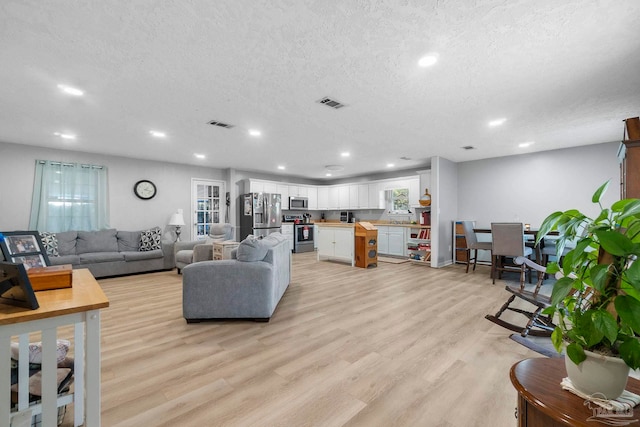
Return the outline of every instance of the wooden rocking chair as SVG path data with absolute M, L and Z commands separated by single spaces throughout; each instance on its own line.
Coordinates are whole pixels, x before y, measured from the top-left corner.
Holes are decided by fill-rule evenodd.
M 539 294 L 540 289 L 543 284 L 546 273 L 546 268 L 525 257 L 518 257 L 514 260 L 517 265 L 524 265 L 529 268 L 538 271 L 538 279 L 535 287 L 525 288 L 524 279 L 522 276 L 519 285 L 513 284 L 508 284 L 505 289 L 512 294 L 495 315 L 486 315 L 485 318 L 501 326 L 513 331 L 518 332 L 524 337 L 528 335 L 535 336 L 550 336 L 555 327 L 552 321 L 552 316 L 545 315 L 541 314 L 544 309 L 550 306 L 550 295 Z M 528 318 L 529 320 L 525 326 L 517 325 L 501 319 L 500 316 L 507 310 L 522 314 Z M 535 306 L 535 310 L 531 311 L 509 306 L 514 302 L 517 297 Z

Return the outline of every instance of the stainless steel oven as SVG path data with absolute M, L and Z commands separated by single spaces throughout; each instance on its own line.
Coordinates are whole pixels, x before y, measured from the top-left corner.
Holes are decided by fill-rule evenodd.
M 294 253 L 309 252 L 314 251 L 314 225 L 311 223 L 302 223 L 294 225 Z

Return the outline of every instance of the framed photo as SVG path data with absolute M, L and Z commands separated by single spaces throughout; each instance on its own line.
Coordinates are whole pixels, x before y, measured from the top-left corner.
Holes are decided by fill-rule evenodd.
M 33 267 L 45 267 L 49 265 L 49 260 L 44 246 L 37 231 L 13 231 L 11 232 L 0 232 L 0 246 L 5 260 L 16 263 L 23 263 L 26 269 Z
M 35 310 L 40 307 L 37 300 L 29 279 L 24 265 L 14 263 L 0 262 L 0 303 L 15 305 Z

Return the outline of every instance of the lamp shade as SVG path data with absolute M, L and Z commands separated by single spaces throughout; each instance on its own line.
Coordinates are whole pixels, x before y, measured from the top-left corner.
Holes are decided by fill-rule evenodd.
M 177 212 L 173 214 L 172 215 L 170 219 L 169 224 L 169 225 L 176 226 L 181 226 L 185 225 L 183 214 L 181 212 Z

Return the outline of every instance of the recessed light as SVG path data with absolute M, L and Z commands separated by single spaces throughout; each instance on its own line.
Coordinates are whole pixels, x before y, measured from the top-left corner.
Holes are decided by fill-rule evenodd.
M 286 169 L 285 166 L 281 165 L 280 165 L 276 167 L 280 170 L 284 170 Z
M 55 131 L 54 135 L 64 139 L 73 140 L 77 139 L 76 138 L 76 136 L 71 134 L 67 134 L 56 132 Z
M 342 152 L 341 155 L 343 157 L 348 157 L 350 156 L 350 152 Z
M 261 132 L 259 130 L 255 130 L 251 129 L 250 131 L 249 129 L 249 134 L 256 137 L 261 135 Z
M 326 173 L 325 175 L 326 177 L 330 177 L 333 175 L 330 173 Z
M 524 142 L 519 144 L 518 146 L 521 148 L 525 148 L 530 146 L 536 142 L 532 141 L 527 141 L 529 142 Z
M 506 119 L 507 118 L 501 118 L 499 119 L 493 120 L 488 123 L 489 126 L 492 127 L 499 126 L 505 123 Z
M 421 67 L 429 67 L 435 64 L 438 60 L 438 55 L 436 54 L 428 54 L 420 59 L 417 64 Z
M 58 84 L 57 87 L 62 91 L 67 94 L 75 96 L 82 96 L 84 95 L 84 91 L 80 90 L 80 89 L 65 85 L 61 84 Z
M 204 154 L 196 153 L 195 152 L 194 156 L 199 159 L 204 159 L 207 157 Z
M 150 132 L 149 130 L 149 134 L 155 137 L 162 138 L 166 137 L 166 134 L 163 132 L 151 130 Z
M 395 166 L 396 165 L 392 163 L 388 163 L 386 166 L 389 168 L 391 168 Z

